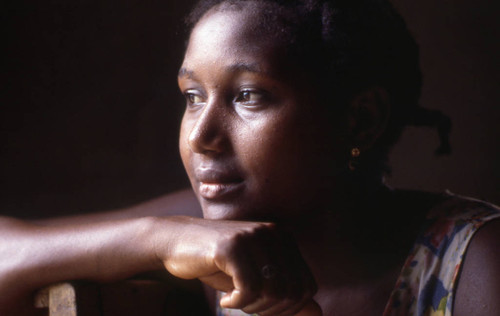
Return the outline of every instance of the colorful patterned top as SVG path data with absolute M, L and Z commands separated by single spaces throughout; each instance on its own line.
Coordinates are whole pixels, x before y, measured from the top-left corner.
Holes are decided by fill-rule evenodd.
M 469 198 L 460 197 L 449 193 L 450 198 L 430 211 L 421 233 L 417 239 L 404 265 L 383 315 L 388 316 L 402 316 L 406 315 L 423 316 L 451 316 L 457 279 L 465 252 L 474 233 L 485 223 L 500 216 L 500 209 L 494 205 Z
M 432 209 L 428 214 L 421 231 L 402 269 L 394 289 L 386 306 L 383 316 L 452 316 L 452 311 L 456 281 L 465 251 L 474 233 L 485 223 L 495 218 L 500 218 L 500 208 L 488 203 L 468 198 L 457 196 L 447 192 L 449 198 Z M 248 314 L 238 310 L 224 309 L 217 307 L 217 316 L 243 316 Z M 222 297 L 219 293 L 218 300 Z

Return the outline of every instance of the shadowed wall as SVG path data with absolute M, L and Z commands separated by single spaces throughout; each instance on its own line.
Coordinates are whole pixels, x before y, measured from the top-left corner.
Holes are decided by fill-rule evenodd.
M 500 204 L 500 66 L 498 59 L 500 55 L 500 21 L 498 17 L 500 2 L 493 0 L 482 0 L 474 2 L 462 0 L 446 1 L 422 0 L 424 1 L 392 0 L 405 19 L 420 46 L 421 62 L 424 82 L 421 102 L 423 106 L 443 111 L 451 117 L 453 124 L 451 136 L 451 143 L 453 151 L 451 156 L 437 158 L 432 154 L 438 145 L 438 138 L 433 130 L 422 128 L 410 128 L 404 133 L 400 143 L 395 147 L 391 160 L 393 168 L 393 178 L 389 181 L 400 187 L 440 191 L 448 189 L 456 193 L 474 196 Z

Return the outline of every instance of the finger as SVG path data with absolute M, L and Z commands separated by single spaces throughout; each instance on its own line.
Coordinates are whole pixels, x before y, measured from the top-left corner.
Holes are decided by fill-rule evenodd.
M 311 272 L 302 257 L 299 250 L 291 236 L 279 231 L 273 226 L 254 230 L 249 234 L 241 234 L 231 241 L 228 246 L 220 252 L 221 256 L 220 261 L 220 269 L 233 278 L 234 289 L 228 292 L 220 302 L 222 307 L 243 309 L 248 312 L 264 311 L 276 306 L 272 311 L 280 311 L 289 307 L 293 302 L 300 301 L 304 298 L 312 297 L 316 290 L 316 285 Z M 270 274 L 262 271 L 262 267 L 273 267 L 274 272 Z
M 272 273 L 262 273 L 263 280 L 262 293 L 258 300 L 242 309 L 247 313 L 258 313 L 262 315 L 270 315 L 275 316 L 290 310 L 298 311 L 302 308 L 306 301 L 310 299 L 316 291 L 316 285 L 314 279 L 310 270 L 302 258 L 300 253 L 293 240 L 290 236 L 281 234 L 284 232 L 273 230 L 270 236 L 265 236 L 265 243 L 271 251 L 260 257 L 260 264 L 272 262 L 276 264 L 266 264 L 263 268 L 272 267 Z M 287 314 L 292 315 L 289 311 Z
M 300 299 L 296 299 L 292 300 L 291 299 L 283 300 L 278 304 L 276 304 L 268 309 L 259 311 L 259 315 L 264 316 L 290 315 L 294 315 L 306 307 L 307 304 L 312 304 L 309 302 L 313 301 L 311 296 L 307 295 Z
M 259 276 L 251 277 L 253 273 L 246 271 L 241 271 L 245 269 L 238 268 L 233 271 L 235 272 L 228 272 L 233 275 L 232 280 L 234 287 L 224 295 L 221 299 L 220 304 L 222 308 L 240 309 L 250 304 L 255 301 L 258 297 L 260 292 L 260 288 L 254 280 L 258 280 Z
M 249 238 L 239 241 L 239 250 L 245 249 L 244 255 L 237 257 L 241 258 L 246 256 L 246 260 L 237 260 L 244 264 L 236 265 L 233 279 L 234 285 L 236 291 L 227 294 L 221 304 L 231 304 L 230 308 L 248 309 L 253 311 L 266 309 L 288 296 L 287 281 L 292 280 L 298 282 L 289 276 L 295 271 L 291 271 L 287 262 L 291 260 L 283 252 L 283 245 L 274 225 L 266 225 L 254 230 L 248 235 L 244 236 Z M 249 287 L 253 282 L 254 288 Z
M 248 314 L 261 313 L 259 312 L 267 310 L 277 305 L 277 301 L 269 298 L 270 297 L 259 297 L 257 300 L 241 309 L 243 311 Z
M 272 302 L 272 304 L 269 304 L 269 308 L 261 309 L 259 311 L 255 311 L 252 313 L 257 313 L 261 316 L 275 316 L 283 314 L 283 313 L 291 308 L 291 306 L 294 306 L 295 302 L 289 299 L 284 299 L 286 300 L 281 300 L 278 302 Z M 287 315 L 293 315 L 289 313 L 288 313 Z
M 292 315 L 294 315 L 303 309 L 306 304 L 318 305 L 315 303 L 311 303 L 313 297 L 317 290 L 314 280 L 304 276 L 303 282 L 297 281 L 296 286 L 290 285 L 290 290 L 285 298 L 270 300 L 261 303 L 260 306 L 254 306 L 255 310 L 252 312 L 258 312 L 262 316 Z M 308 314 L 312 312 L 311 307 L 307 307 Z M 298 284 L 302 284 L 302 286 L 297 286 Z M 312 315 L 317 315 L 317 313 L 313 313 Z M 273 303 L 269 305 L 269 301 Z
M 311 299 L 309 299 L 300 311 L 295 314 L 295 316 L 321 316 L 323 315 L 322 310 L 320 306 L 315 300 Z
M 212 288 L 218 290 L 218 291 L 227 292 L 232 291 L 234 288 L 233 281 L 232 277 L 229 276 L 223 272 L 220 271 L 208 276 L 200 277 L 199 280 L 201 281 Z
M 255 262 L 255 252 L 250 250 L 253 248 L 253 243 L 248 240 L 245 235 L 239 237 L 228 246 L 228 249 L 222 249 L 216 256 L 216 262 L 221 270 L 223 272 L 232 278 L 233 288 L 224 295 L 220 301 L 220 305 L 225 308 L 233 308 L 240 309 L 256 300 L 262 288 L 262 278 Z
M 288 292 L 286 286 L 286 278 L 283 278 L 284 272 L 280 271 L 276 271 L 271 274 L 268 272 L 270 265 L 265 265 L 261 270 L 260 278 L 262 279 L 262 287 L 258 295 L 257 299 L 244 307 L 240 308 L 244 311 L 249 314 L 256 313 L 260 311 L 266 310 L 278 304 L 281 304 L 282 301 L 288 297 Z M 276 267 L 271 269 L 279 270 L 279 268 L 273 265 L 271 266 Z

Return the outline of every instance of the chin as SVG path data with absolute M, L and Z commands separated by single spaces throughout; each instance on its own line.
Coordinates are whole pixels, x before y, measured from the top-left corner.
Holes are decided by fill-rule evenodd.
M 202 203 L 203 215 L 204 219 L 219 220 L 240 220 L 240 212 L 233 207 L 226 205 L 217 204 L 213 203 L 209 203 L 205 202 L 206 203 Z
M 246 221 L 258 221 L 262 217 L 257 214 L 248 210 L 242 209 L 241 207 L 229 204 L 217 203 L 202 203 L 203 215 L 204 219 L 219 220 L 223 220 Z

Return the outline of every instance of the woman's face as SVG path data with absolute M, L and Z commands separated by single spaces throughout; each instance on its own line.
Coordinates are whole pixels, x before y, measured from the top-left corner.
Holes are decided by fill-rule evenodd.
M 335 184 L 332 176 L 336 169 L 336 146 L 324 108 L 317 105 L 319 98 L 328 98 L 328 92 L 315 90 L 313 86 L 305 82 L 287 59 L 286 50 L 273 35 L 265 35 L 259 28 L 259 15 L 246 10 L 218 12 L 212 9 L 199 21 L 192 33 L 178 79 L 179 86 L 187 101 L 185 113 L 182 121 L 179 146 L 183 163 L 195 192 L 202 206 L 205 218 L 218 219 L 233 219 L 276 220 L 296 217 L 302 212 L 312 211 L 322 206 L 326 199 L 325 192 L 329 192 Z

